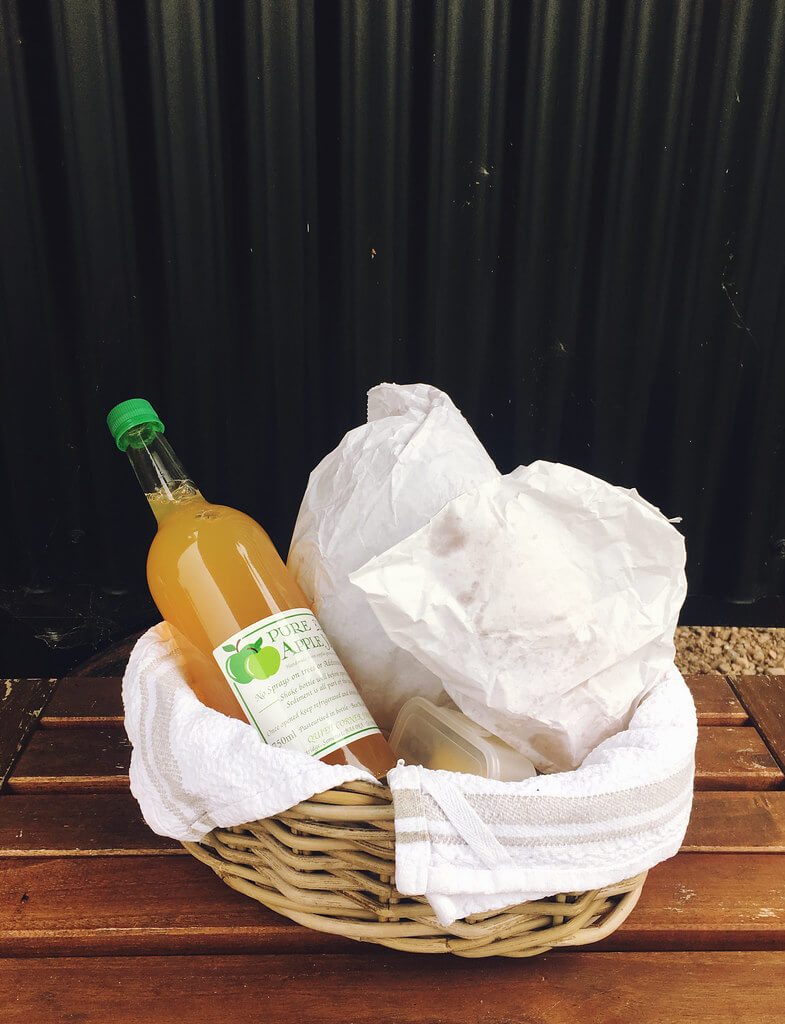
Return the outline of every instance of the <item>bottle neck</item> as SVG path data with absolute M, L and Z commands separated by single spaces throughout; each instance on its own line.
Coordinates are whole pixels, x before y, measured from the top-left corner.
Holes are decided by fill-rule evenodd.
M 128 430 L 121 440 L 127 444 L 126 451 L 136 476 L 159 523 L 170 513 L 185 504 L 196 500 L 203 501 L 203 497 L 167 441 L 154 424 L 143 424 Z

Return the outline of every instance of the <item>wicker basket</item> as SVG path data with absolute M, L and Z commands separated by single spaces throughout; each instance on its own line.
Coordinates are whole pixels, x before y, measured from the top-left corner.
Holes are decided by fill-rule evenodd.
M 394 887 L 395 848 L 393 807 L 389 789 L 355 781 L 316 796 L 275 817 L 232 828 L 214 830 L 200 843 L 183 843 L 187 851 L 212 868 L 225 883 L 296 922 L 313 929 L 412 952 L 451 953 L 466 957 L 500 956 L 529 957 L 556 947 L 580 945 L 600 940 L 615 930 L 634 909 L 647 874 L 589 893 L 567 893 L 460 920 L 442 929 L 425 899 L 400 895 Z

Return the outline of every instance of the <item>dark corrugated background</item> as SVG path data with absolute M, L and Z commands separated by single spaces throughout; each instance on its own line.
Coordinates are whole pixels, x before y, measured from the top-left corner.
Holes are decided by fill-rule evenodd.
M 538 457 L 566 461 L 638 490 L 670 514 L 684 516 L 692 593 L 741 600 L 782 593 L 785 546 L 783 439 L 785 227 L 785 3 L 760 0 L 453 2 L 226 0 L 0 0 L 0 286 L 2 473 L 6 482 L 1 576 L 6 609 L 19 618 L 71 588 L 76 625 L 112 591 L 140 594 L 152 521 L 125 461 L 113 448 L 102 419 L 113 402 L 140 393 L 158 405 L 173 443 L 208 496 L 250 510 L 284 548 L 310 467 L 363 417 L 364 391 L 379 380 L 427 380 L 449 390 L 504 471 Z M 135 620 L 121 592 L 106 621 L 113 630 Z M 58 626 L 50 642 L 70 642 Z

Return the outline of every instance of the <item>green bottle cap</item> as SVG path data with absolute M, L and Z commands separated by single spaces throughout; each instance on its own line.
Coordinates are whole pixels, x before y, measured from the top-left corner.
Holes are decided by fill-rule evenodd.
M 151 424 L 160 432 L 164 432 L 164 426 L 150 403 L 144 399 L 131 399 L 122 402 L 113 407 L 107 415 L 107 425 L 120 450 L 125 451 L 128 446 L 128 440 L 123 444 L 123 438 L 129 429 L 147 423 Z

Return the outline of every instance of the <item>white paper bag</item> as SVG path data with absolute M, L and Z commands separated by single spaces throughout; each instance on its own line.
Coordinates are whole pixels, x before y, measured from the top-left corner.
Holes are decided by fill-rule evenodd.
M 467 715 L 527 755 L 544 771 L 574 769 L 597 744 L 626 727 L 638 700 L 673 663 L 673 633 L 686 591 L 684 539 L 661 513 L 637 494 L 563 465 L 538 462 L 492 480 L 455 499 L 422 528 L 376 556 L 351 575 L 351 581 L 364 590 L 386 634 L 441 679 L 445 689 Z
M 310 601 L 324 630 L 381 728 L 390 729 L 400 705 L 414 694 L 437 700 L 442 691 L 441 682 L 431 671 L 388 637 L 371 611 L 364 593 L 349 581 L 349 573 L 418 529 L 456 496 L 500 475 L 468 424 L 447 395 L 432 386 L 381 384 L 368 393 L 368 423 L 347 433 L 339 445 L 312 471 L 298 516 L 287 562 Z

